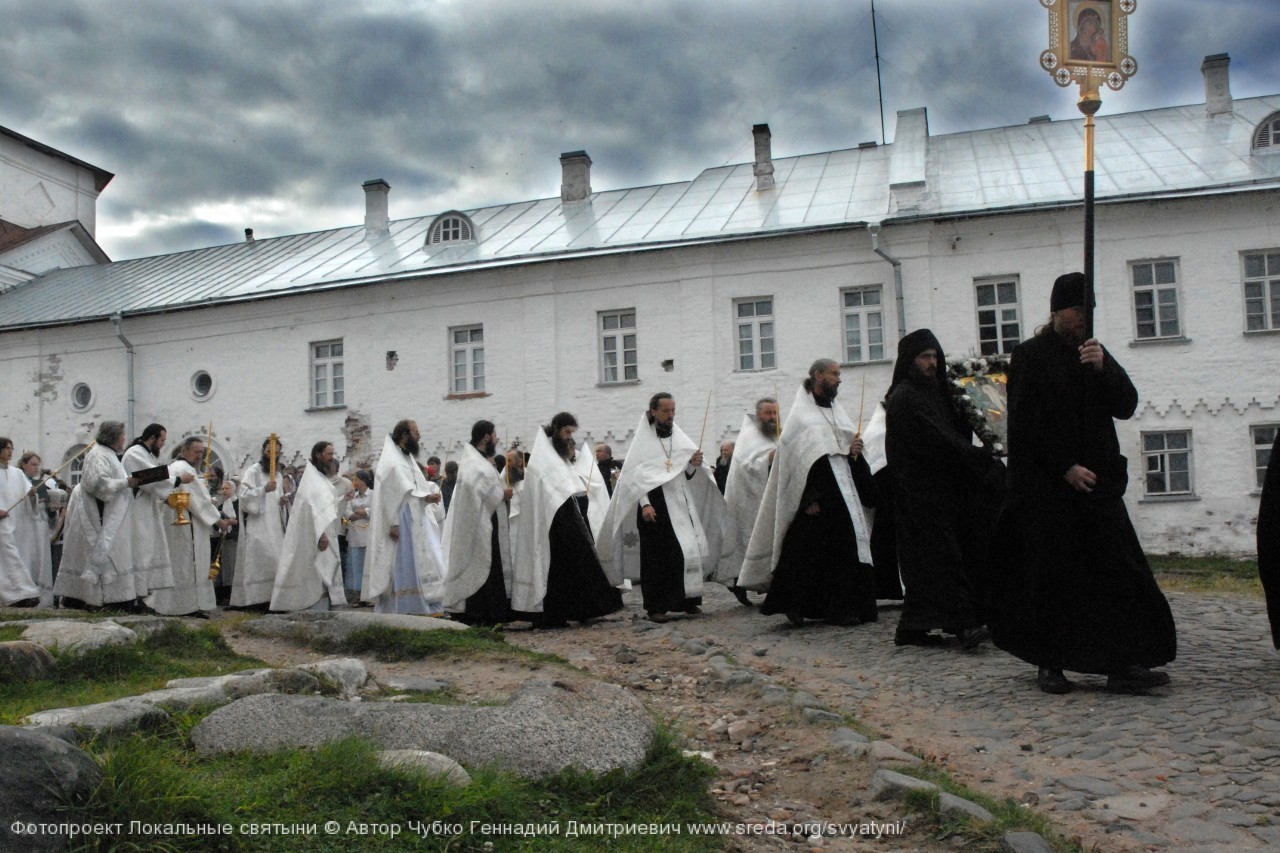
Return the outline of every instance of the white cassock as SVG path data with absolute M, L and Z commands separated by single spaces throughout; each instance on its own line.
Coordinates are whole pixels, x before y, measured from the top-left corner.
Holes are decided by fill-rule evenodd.
M 40 598 L 41 594 L 30 557 L 20 543 L 26 536 L 26 529 L 31 526 L 27 520 L 29 500 L 25 496 L 30 489 L 30 482 L 23 471 L 16 467 L 6 466 L 0 470 L 0 509 L 9 510 L 9 516 L 0 520 L 0 606 L 28 599 Z
M 327 610 L 330 605 L 345 605 L 346 601 L 342 585 L 341 564 L 336 529 L 339 519 L 339 498 L 331 481 L 308 462 L 297 486 L 283 542 L 269 608 L 274 611 Z M 320 535 L 328 536 L 328 546 L 323 550 L 319 550 Z
M 229 603 L 234 607 L 244 607 L 270 602 L 285 533 L 282 518 L 280 499 L 284 493 L 284 484 L 277 476 L 277 490 L 268 493 L 265 488 L 270 481 L 268 472 L 264 470 L 258 461 L 244 469 L 237 493 L 240 515 L 236 564 Z
M 166 480 L 141 485 L 134 496 L 128 526 L 133 552 L 135 580 L 140 597 L 158 589 L 174 586 L 173 570 L 169 552 L 165 518 L 172 519 L 173 512 L 165 505 L 165 501 L 172 492 L 174 475 L 171 468 Z M 142 470 L 158 467 L 164 464 L 145 446 L 136 444 L 128 447 L 122 459 L 123 468 L 131 475 Z
M 701 597 L 703 580 L 730 581 L 736 568 L 729 563 L 736 544 L 724 499 L 715 483 L 713 469 L 705 462 L 696 469 L 688 464 L 697 447 L 677 425 L 673 424 L 671 437 L 662 440 L 648 421 L 647 412 L 641 415 L 597 539 L 597 550 L 603 567 L 611 580 L 620 575 L 617 563 L 623 562 L 621 574 L 629 579 L 639 579 L 639 564 L 623 557 L 624 543 L 637 538 L 636 515 L 648 492 L 661 487 L 667 506 L 667 517 L 681 546 L 684 558 L 683 575 L 685 597 Z
M 574 470 L 583 484 L 581 489 L 586 491 L 588 498 L 587 522 L 594 538 L 598 540 L 609 507 L 610 497 L 607 484 L 597 465 L 590 441 L 583 443 L 573 463 Z
M 801 387 L 784 424 L 774 461 L 737 583 L 742 587 L 755 590 L 767 590 L 780 556 L 784 538 L 798 512 L 810 470 L 815 463 L 824 457 L 829 460 L 838 487 L 853 524 L 859 562 L 871 565 L 869 526 L 848 465 L 844 460 L 856 433 L 856 426 L 836 401 L 828 410 L 818 406 L 811 393 Z
M 40 607 L 52 607 L 54 603 L 51 541 L 52 529 L 49 523 L 48 502 L 34 493 L 12 512 L 16 517 L 16 532 L 19 549 L 25 562 L 30 566 L 33 578 L 40 590 Z M 43 484 L 50 495 L 63 494 L 58 488 L 55 481 L 50 478 Z
M 128 485 L 128 474 L 112 449 L 95 444 L 85 453 L 80 482 L 71 493 L 65 517 L 63 554 L 54 591 L 56 595 L 78 599 L 91 606 L 132 601 L 138 597 L 133 568 L 132 544 L 127 519 L 132 503 L 132 493 Z
M 478 591 L 488 578 L 492 559 L 492 517 L 497 514 L 499 552 L 507 595 L 511 592 L 511 565 L 509 516 L 503 503 L 505 492 L 504 476 L 472 444 L 465 444 L 459 460 L 455 486 L 443 531 L 442 551 L 445 567 L 443 601 L 445 609 L 452 612 L 465 612 L 466 599 Z
M 375 472 L 375 487 L 366 552 L 361 600 L 375 603 L 375 612 L 410 613 L 438 613 L 443 595 L 444 566 L 440 537 L 440 524 L 443 514 L 442 503 L 425 504 L 425 498 L 440 491 L 437 485 L 428 481 L 416 461 L 402 450 L 387 435 Z M 389 533 L 392 526 L 400 527 L 400 541 L 393 541 Z
M 756 418 L 748 413 L 744 418 L 736 440 L 726 485 L 725 498 L 731 520 L 736 530 L 740 549 L 731 562 L 740 570 L 762 500 L 772 461 L 772 455 L 777 447 L 777 436 L 773 434 L 766 435 L 761 429 Z
M 191 524 L 175 525 L 177 510 L 167 506 L 165 528 L 174 584 L 168 588 L 153 590 L 145 603 L 159 614 L 173 616 L 215 611 L 217 607 L 214 583 L 208 576 L 212 558 L 210 536 L 221 516 L 220 510 L 210 497 L 207 483 L 191 464 L 182 459 L 175 459 L 169 465 L 170 483 L 188 473 L 195 478 L 192 482 L 173 485 L 173 491 L 189 494 L 189 504 L 184 513 Z

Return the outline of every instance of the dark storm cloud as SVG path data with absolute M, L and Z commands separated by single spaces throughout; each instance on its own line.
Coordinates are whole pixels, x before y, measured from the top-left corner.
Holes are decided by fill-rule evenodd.
M 559 152 L 586 148 L 594 160 L 593 187 L 605 189 L 691 179 L 705 168 L 751 159 L 751 124 L 770 122 L 776 157 L 846 147 L 881 137 L 868 2 L 815 0 L 798 3 L 692 0 L 515 2 L 504 0 L 334 3 L 327 0 L 45 2 L 0 0 L 0 123 L 118 174 L 100 201 L 99 238 L 113 258 L 157 253 L 240 239 L 245 226 L 265 237 L 361 222 L 364 180 L 382 177 L 392 183 L 391 212 L 396 218 L 559 194 Z M 1075 89 L 1059 89 L 1035 62 L 1048 39 L 1045 11 L 1035 0 L 989 4 L 907 0 L 877 2 L 887 137 L 892 141 L 897 110 L 926 106 L 933 134 L 1021 123 L 1036 114 L 1076 120 Z M 1272 0 L 1220 0 L 1209 7 L 1200 0 L 1142 0 L 1134 19 L 1130 51 L 1139 58 L 1140 74 L 1119 93 L 1104 93 L 1104 113 L 1203 101 L 1199 62 L 1206 53 L 1230 52 L 1235 96 L 1273 93 L 1280 72 Z

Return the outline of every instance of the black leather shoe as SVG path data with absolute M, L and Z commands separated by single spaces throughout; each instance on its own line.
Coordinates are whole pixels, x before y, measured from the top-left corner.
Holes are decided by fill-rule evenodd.
M 743 607 L 744 606 L 753 606 L 747 594 L 747 590 L 741 587 L 735 585 L 728 588 Z
M 804 617 L 801 613 L 794 611 L 785 614 L 790 624 L 797 626 L 802 626 L 805 620 Z
M 1065 676 L 1062 670 L 1042 667 L 1038 669 L 1037 684 L 1043 692 L 1061 695 L 1071 691 L 1073 684 Z
M 895 631 L 894 640 L 895 646 L 908 646 L 935 647 L 940 646 L 945 642 L 942 637 L 931 634 L 927 630 L 907 629 L 900 626 Z
M 963 629 L 959 632 L 958 636 L 961 648 L 965 650 L 971 650 L 977 647 L 981 643 L 990 639 L 990 634 L 987 628 L 983 626 L 978 626 Z

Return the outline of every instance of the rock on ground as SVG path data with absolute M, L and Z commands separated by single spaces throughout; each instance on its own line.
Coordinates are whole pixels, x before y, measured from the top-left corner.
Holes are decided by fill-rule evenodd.
M 28 641 L 11 641 L 0 643 L 0 682 L 29 681 L 39 679 L 51 671 L 55 664 L 53 657 L 42 645 Z
M 58 649 L 80 653 L 109 645 L 128 645 L 137 641 L 138 636 L 136 632 L 111 621 L 92 622 L 80 620 L 60 620 L 52 619 L 29 623 L 23 633 L 22 639 L 35 643 L 48 649 Z
M 0 777 L 0 850 L 43 851 L 64 850 L 70 840 L 66 835 L 14 833 L 14 825 L 21 822 L 52 823 L 75 823 L 74 813 L 66 808 L 84 802 L 103 777 L 100 769 L 88 754 L 64 741 L 45 733 L 11 726 L 0 726 L 0 755 L 4 755 L 4 770 Z
M 385 750 L 376 754 L 377 761 L 381 767 L 413 771 L 429 777 L 442 779 L 454 786 L 465 787 L 471 783 L 471 778 L 465 769 L 450 757 L 436 752 L 421 750 Z
M 388 749 L 417 749 L 446 753 L 466 767 L 496 765 L 527 778 L 540 778 L 570 767 L 602 774 L 616 768 L 634 770 L 640 766 L 653 737 L 654 723 L 638 700 L 617 686 L 598 683 L 536 680 L 525 683 L 504 707 L 467 707 L 393 703 L 351 703 L 317 697 L 264 695 L 245 698 L 215 711 L 191 731 L 192 743 L 202 756 L 245 751 L 264 753 L 283 748 L 308 748 L 354 735 Z

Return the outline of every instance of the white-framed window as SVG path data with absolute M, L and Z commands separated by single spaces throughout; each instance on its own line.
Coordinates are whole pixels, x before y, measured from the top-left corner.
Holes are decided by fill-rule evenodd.
M 427 246 L 446 243 L 472 241 L 474 230 L 471 222 L 465 215 L 456 212 L 442 214 L 433 224 L 428 231 Z
M 1188 495 L 1193 494 L 1191 432 L 1187 431 L 1142 432 L 1142 439 L 1146 492 L 1147 496 Z
M 636 314 L 634 309 L 599 312 L 601 383 L 614 383 L 638 380 Z
M 1014 279 L 980 280 L 975 282 L 975 289 L 980 355 L 1010 354 L 1021 340 L 1020 311 L 1018 301 L 1018 281 Z
M 207 370 L 198 370 L 192 376 L 190 382 L 190 390 L 193 398 L 201 402 L 206 401 L 212 397 L 216 386 L 212 376 Z
M 843 363 L 861 363 L 884 360 L 885 356 L 882 295 L 882 289 L 880 285 L 849 288 L 841 291 L 841 304 L 843 327 Z
M 63 457 L 64 463 L 69 459 L 76 457 L 66 468 L 66 483 L 71 487 L 78 485 L 81 481 L 83 472 L 84 458 L 82 453 L 86 446 L 82 444 L 77 444 L 68 450 Z
M 313 408 L 335 407 L 345 405 L 343 339 L 311 343 L 311 375 L 312 379 L 311 400 Z
M 776 364 L 772 297 L 756 297 L 733 301 L 736 336 L 737 369 L 743 371 L 775 368 Z
M 1264 484 L 1266 471 L 1270 461 L 1271 452 L 1280 425 L 1276 424 L 1252 425 L 1251 430 L 1257 488 L 1261 489 Z
M 71 392 L 70 400 L 72 408 L 78 412 L 83 412 L 88 410 L 93 405 L 94 395 L 92 388 L 86 383 L 80 382 L 73 385 Z
M 485 391 L 485 374 L 483 326 L 479 324 L 463 327 L 450 328 L 451 374 L 451 392 L 457 394 L 461 394 Z
M 1135 310 L 1136 336 L 1139 340 L 1180 337 L 1182 333 L 1178 308 L 1177 265 L 1174 260 L 1132 262 L 1130 266 Z
M 1243 255 L 1244 269 L 1244 301 L 1247 332 L 1280 330 L 1280 251 L 1247 253 Z

